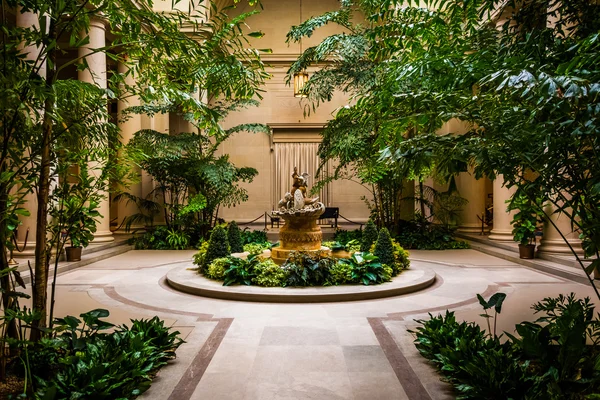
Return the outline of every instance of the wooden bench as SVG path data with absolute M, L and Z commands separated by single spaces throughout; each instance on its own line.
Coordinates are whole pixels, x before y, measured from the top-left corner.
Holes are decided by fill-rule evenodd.
M 334 223 L 330 226 L 337 228 L 338 226 L 339 208 L 337 207 L 326 207 L 324 213 L 317 219 L 320 221 L 328 219 L 334 219 Z

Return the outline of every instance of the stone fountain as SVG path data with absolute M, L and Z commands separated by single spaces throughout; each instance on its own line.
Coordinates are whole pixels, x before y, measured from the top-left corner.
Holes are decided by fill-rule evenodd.
M 320 227 L 317 223 L 318 218 L 325 210 L 324 204 L 318 201 L 318 197 L 312 198 L 306 198 L 308 173 L 298 174 L 298 170 L 296 166 L 292 175 L 293 181 L 293 185 L 291 191 L 286 193 L 279 203 L 279 210 L 272 213 L 275 216 L 281 217 L 285 222 L 279 233 L 279 246 L 271 249 L 271 257 L 276 263 L 280 265 L 284 263 L 288 257 L 290 252 L 297 251 L 318 252 L 323 254 L 330 255 L 330 249 L 321 246 L 322 238 L 322 232 Z

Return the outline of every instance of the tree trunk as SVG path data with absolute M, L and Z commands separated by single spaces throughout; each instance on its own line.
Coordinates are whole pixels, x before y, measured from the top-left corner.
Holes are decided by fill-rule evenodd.
M 48 207 L 50 192 L 50 184 L 51 148 L 53 132 L 53 126 L 52 115 L 54 111 L 54 97 L 51 93 L 56 71 L 55 50 L 49 50 L 48 56 L 49 66 L 47 73 L 46 87 L 49 92 L 44 104 L 44 115 L 42 127 L 41 164 L 37 198 L 38 205 L 37 212 L 37 223 L 35 257 L 35 279 L 32 291 L 32 303 L 33 309 L 41 313 L 41 319 L 33 322 L 30 337 L 31 341 L 38 341 L 42 336 L 42 331 L 36 328 L 45 328 L 47 324 L 46 312 L 47 308 L 47 289 L 50 259 L 49 250 L 47 244 Z M 50 37 L 53 37 L 54 24 L 51 22 Z
M 424 189 L 424 185 L 422 181 L 420 179 L 419 182 L 419 187 L 420 205 L 421 217 L 424 218 L 425 218 L 425 208 Z

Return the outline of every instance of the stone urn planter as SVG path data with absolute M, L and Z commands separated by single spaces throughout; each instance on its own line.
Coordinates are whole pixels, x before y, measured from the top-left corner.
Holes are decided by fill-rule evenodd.
M 535 257 L 535 249 L 536 245 L 534 244 L 526 244 L 528 245 L 519 244 L 519 255 L 521 259 L 534 259 Z

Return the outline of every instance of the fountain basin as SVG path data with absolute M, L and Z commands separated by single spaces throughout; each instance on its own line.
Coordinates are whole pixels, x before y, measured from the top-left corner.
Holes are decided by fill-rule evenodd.
M 273 212 L 273 215 L 283 218 L 285 222 L 279 233 L 279 238 L 280 246 L 272 249 L 271 253 L 271 257 L 276 264 L 281 265 L 287 260 L 291 251 L 315 252 L 323 256 L 331 256 L 331 250 L 322 246 L 322 232 L 320 227 L 317 223 L 318 218 L 325 211 L 325 206 L 320 202 L 303 209 L 292 209 Z

